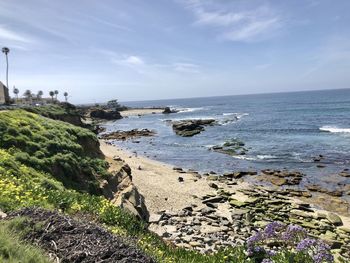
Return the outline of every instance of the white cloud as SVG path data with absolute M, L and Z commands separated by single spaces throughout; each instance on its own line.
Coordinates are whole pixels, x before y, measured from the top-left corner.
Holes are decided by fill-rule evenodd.
M 174 63 L 173 66 L 174 70 L 178 72 L 189 73 L 200 73 L 199 68 L 199 66 L 195 64 L 189 63 Z
M 252 41 L 261 39 L 265 37 L 264 34 L 269 32 L 269 31 L 279 27 L 279 21 L 277 18 L 273 18 L 269 20 L 253 21 L 237 29 L 233 29 L 232 31 L 224 33 L 222 36 L 225 40 L 226 39 L 234 41 Z
M 133 65 L 141 65 L 145 64 L 142 58 L 138 57 L 139 56 L 135 56 L 131 55 L 133 56 L 129 56 L 124 60 L 123 61 L 128 64 Z
M 0 25 L 0 39 L 8 41 L 11 41 L 25 43 L 29 43 L 33 40 L 27 37 L 17 33 L 9 29 L 2 25 Z
M 235 41 L 240 41 L 247 42 L 263 40 L 273 35 L 274 31 L 282 26 L 282 21 L 280 18 L 271 7 L 265 5 L 251 8 L 236 6 L 229 2 L 225 2 L 224 4 L 220 4 L 220 2 L 197 0 L 187 0 L 185 3 L 185 7 L 193 13 L 195 17 L 194 25 L 199 26 L 208 26 L 217 31 L 220 39 Z

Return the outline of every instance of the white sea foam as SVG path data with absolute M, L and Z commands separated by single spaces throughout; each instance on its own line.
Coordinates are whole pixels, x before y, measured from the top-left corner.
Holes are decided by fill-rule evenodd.
M 256 158 L 247 156 L 245 155 L 235 155 L 231 157 L 234 157 L 232 158 L 244 160 L 253 161 L 257 160 Z
M 323 126 L 320 128 L 318 128 L 322 131 L 334 133 L 350 133 L 350 128 L 341 128 L 334 126 Z
M 272 155 L 257 155 L 257 158 L 262 160 L 269 159 L 276 159 L 279 157 Z
M 178 113 L 194 112 L 195 111 L 205 110 L 205 108 L 203 107 L 195 107 L 193 108 L 176 108 L 174 109 L 178 111 Z

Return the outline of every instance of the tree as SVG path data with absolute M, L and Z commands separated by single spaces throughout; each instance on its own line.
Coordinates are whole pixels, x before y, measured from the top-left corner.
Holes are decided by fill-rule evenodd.
M 55 97 L 56 101 L 57 100 L 57 96 L 59 93 L 59 91 L 57 90 L 54 91 Z
M 7 87 L 9 87 L 8 84 L 8 73 L 9 67 L 8 58 L 8 54 L 10 51 L 10 49 L 6 47 L 4 47 L 3 46 L 2 51 L 5 55 L 6 57 L 6 66 L 7 64 L 6 71 L 6 81 Z
M 39 90 L 37 94 L 38 101 L 39 99 L 40 101 L 43 95 L 43 91 Z
M 49 93 L 50 97 L 51 95 L 52 101 L 54 101 L 54 97 L 55 93 L 54 91 L 50 91 Z
M 64 92 L 64 94 L 63 94 L 65 98 L 66 103 L 68 100 L 68 92 Z
M 33 93 L 29 90 L 26 90 L 24 94 L 23 95 L 26 99 L 26 100 L 30 101 L 31 104 L 32 94 Z
M 13 93 L 15 94 L 16 98 L 17 101 L 18 99 L 19 89 L 14 86 L 13 89 Z

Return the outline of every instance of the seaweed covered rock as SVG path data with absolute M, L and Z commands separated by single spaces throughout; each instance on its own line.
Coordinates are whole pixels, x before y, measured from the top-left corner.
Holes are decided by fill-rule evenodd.
M 217 145 L 212 147 L 211 150 L 215 151 L 216 152 L 222 153 L 234 156 L 239 155 L 245 155 L 248 151 L 248 149 L 243 146 L 245 146 L 244 142 L 241 141 L 235 138 L 228 140 L 221 145 Z

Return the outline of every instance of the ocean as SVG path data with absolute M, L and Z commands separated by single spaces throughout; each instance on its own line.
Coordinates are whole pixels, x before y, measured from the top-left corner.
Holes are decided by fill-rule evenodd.
M 296 170 L 307 174 L 302 184 L 313 183 L 320 184 L 326 187 L 335 187 L 340 183 L 350 183 L 350 178 L 345 178 L 338 175 L 343 169 L 350 168 L 350 89 L 333 90 L 234 96 L 131 102 L 122 103 L 131 107 L 154 107 L 169 106 L 180 111 L 173 114 L 156 114 L 139 117 L 131 117 L 106 124 L 107 132 L 115 130 L 128 130 L 136 128 L 148 128 L 158 132 L 155 137 L 137 139 L 138 143 L 130 141 L 117 141 L 114 143 L 123 148 L 151 158 L 157 160 L 185 168 L 192 169 L 202 172 L 213 172 L 220 173 L 251 169 L 259 171 L 266 168 Z M 204 132 L 196 136 L 185 138 L 176 135 L 166 120 L 203 119 L 213 119 L 217 120 L 220 125 L 206 127 Z M 211 151 L 212 146 L 222 144 L 226 141 L 234 138 L 243 141 L 248 151 L 244 156 L 232 156 Z M 324 157 L 321 162 L 325 167 L 319 168 L 312 158 L 320 155 Z

